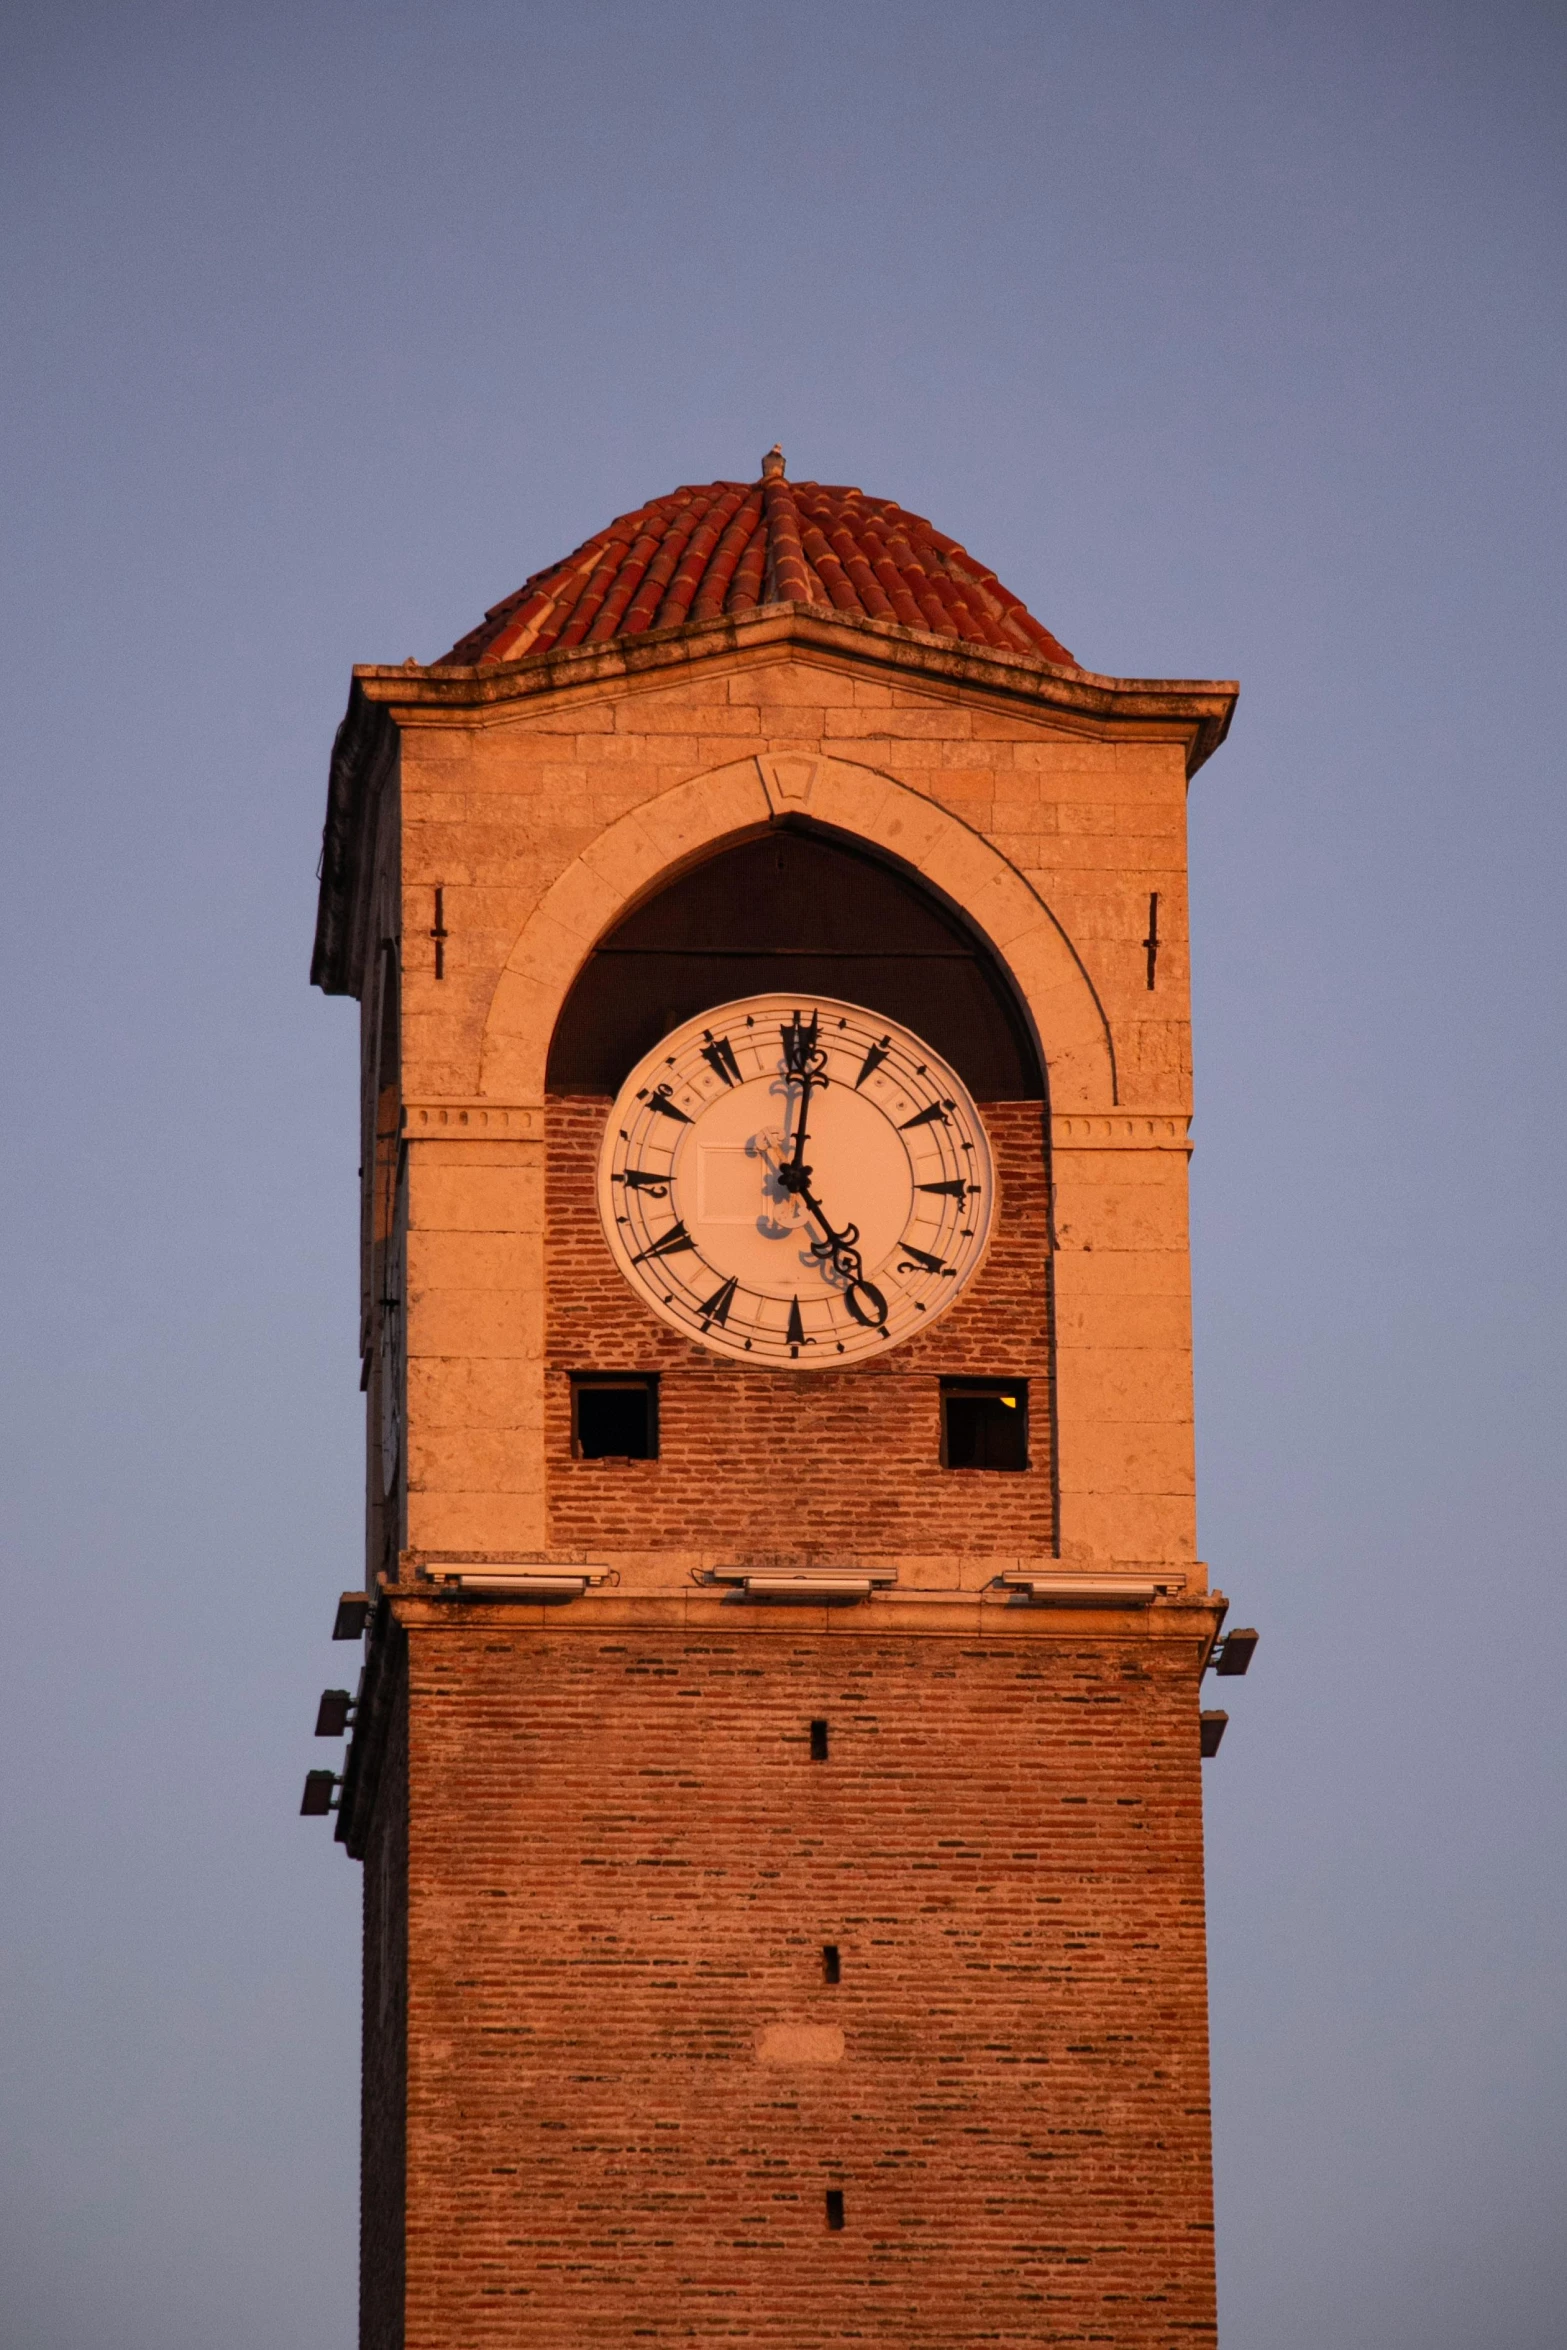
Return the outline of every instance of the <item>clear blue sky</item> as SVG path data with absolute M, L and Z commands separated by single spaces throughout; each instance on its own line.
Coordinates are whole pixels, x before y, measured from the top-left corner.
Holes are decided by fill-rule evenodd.
M 334 1591 L 357 1574 L 355 1018 L 306 984 L 327 753 L 354 659 L 433 658 L 497 598 L 615 514 L 684 480 L 749 475 L 775 438 L 795 471 L 895 496 L 971 546 L 1095 669 L 1243 680 L 1233 738 L 1193 789 L 1198 1141 L 1194 1170 L 1203 1549 L 1263 1644 L 1208 1782 L 1220 2262 L 1225 2350 L 1559 2350 L 1567 2288 L 1561 1570 L 1564 852 L 1560 762 L 1565 19 L 1557 6 L 864 0 L 188 5 L 10 4 L 3 16 L 4 590 L 5 1607 L 0 1638 L 0 2340 L 18 2350 L 341 2350 L 353 2339 L 357 2133 L 356 1871 L 297 1807 L 318 1688 L 343 1668 L 327 1639 Z

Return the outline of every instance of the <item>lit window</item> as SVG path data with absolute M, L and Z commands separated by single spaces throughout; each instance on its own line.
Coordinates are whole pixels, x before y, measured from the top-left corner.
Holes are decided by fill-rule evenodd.
M 945 1379 L 941 1384 L 943 1466 L 956 1470 L 1025 1471 L 1029 1466 L 1028 1429 L 1028 1382 L 1011 1380 Z

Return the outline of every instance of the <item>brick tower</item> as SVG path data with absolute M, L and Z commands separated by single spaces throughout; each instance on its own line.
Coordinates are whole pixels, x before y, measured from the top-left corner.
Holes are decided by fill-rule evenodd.
M 323 1727 L 352 1726 L 346 1765 L 306 1794 L 365 1868 L 362 2339 L 368 2350 L 647 2344 L 1188 2345 L 1214 2337 L 1198 1712 L 1226 1605 L 1195 1556 L 1186 1202 L 1189 1094 L 1184 812 L 1187 779 L 1225 736 L 1234 686 L 1090 674 L 962 547 L 889 501 L 788 478 L 775 450 L 756 481 L 676 489 L 537 574 L 439 662 L 358 669 L 333 756 L 313 979 L 361 1004 L 366 1596 L 345 1595 L 338 1630 L 367 1639 L 359 1692 L 324 1705 Z

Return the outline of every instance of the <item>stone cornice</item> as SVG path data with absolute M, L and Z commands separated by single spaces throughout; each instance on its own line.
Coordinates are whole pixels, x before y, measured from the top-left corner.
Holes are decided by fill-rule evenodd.
M 515 1596 L 480 1590 L 461 1596 L 430 1583 L 387 1585 L 384 1614 L 402 1627 L 458 1633 L 476 1621 L 523 1630 L 584 1633 L 593 1638 L 634 1626 L 643 1636 L 706 1634 L 792 1638 L 823 1633 L 875 1643 L 892 1635 L 1042 1641 L 1100 1636 L 1118 1641 L 1195 1642 L 1203 1653 L 1210 1647 L 1229 1604 L 1223 1592 L 1174 1593 L 1147 1601 L 1134 1577 L 1105 1577 L 1136 1595 L 1129 1605 L 1103 1589 L 1042 1606 L 1021 1589 L 986 1592 L 936 1589 L 883 1591 L 867 1598 L 753 1596 L 742 1589 L 627 1591 L 608 1583 L 572 1597 Z
M 434 1098 L 407 1102 L 402 1113 L 402 1134 L 407 1141 L 536 1141 L 544 1137 L 544 1104 L 509 1102 L 476 1096 Z M 1091 1114 L 1072 1112 L 1051 1117 L 1051 1142 L 1056 1151 L 1110 1151 L 1151 1150 L 1191 1153 L 1189 1113 L 1133 1109 Z
M 1070 1113 L 1051 1116 L 1051 1147 L 1056 1151 L 1163 1150 L 1191 1154 L 1190 1114 L 1134 1110 L 1118 1110 L 1101 1114 Z
M 1239 690 L 1233 681 L 1118 678 L 1054 665 L 1045 660 L 996 648 L 982 649 L 884 620 L 851 618 L 808 604 L 776 604 L 743 619 L 705 621 L 477 668 L 359 665 L 353 676 L 367 700 L 393 706 L 399 718 L 417 723 L 443 711 L 468 716 L 532 698 L 610 682 L 638 680 L 723 657 L 789 645 L 805 645 L 860 666 L 869 665 L 933 682 L 1021 700 L 1081 720 L 1171 728 L 1188 738 L 1187 774 L 1194 773 L 1224 740 Z
M 405 1141 L 525 1141 L 542 1139 L 544 1131 L 543 1104 L 512 1103 L 475 1097 L 448 1097 L 408 1102 L 402 1111 L 402 1130 Z
M 1030 709 L 1072 732 L 1098 737 L 1126 733 L 1181 742 L 1189 778 L 1225 740 L 1239 690 L 1233 681 L 1117 678 L 1054 665 L 1041 658 L 959 642 L 879 619 L 853 618 L 808 604 L 774 604 L 744 618 L 721 618 L 522 658 L 514 663 L 468 668 L 362 665 L 354 670 L 349 705 L 333 748 L 312 981 L 329 993 L 359 992 L 354 944 L 368 817 L 405 727 L 491 724 L 542 698 L 599 698 L 604 685 L 670 684 L 695 667 L 752 658 L 789 647 L 811 649 L 830 661 L 919 683 L 935 693 Z

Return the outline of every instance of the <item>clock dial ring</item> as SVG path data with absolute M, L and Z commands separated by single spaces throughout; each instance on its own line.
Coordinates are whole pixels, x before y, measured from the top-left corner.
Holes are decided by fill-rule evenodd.
M 764 995 L 725 1004 L 680 1025 L 636 1066 L 613 1105 L 600 1156 L 598 1206 L 610 1249 L 629 1284 L 660 1319 L 714 1353 L 771 1368 L 836 1369 L 879 1355 L 940 1317 L 966 1289 L 984 1258 L 995 1211 L 995 1173 L 985 1128 L 962 1080 L 911 1031 L 865 1008 L 832 998 Z

